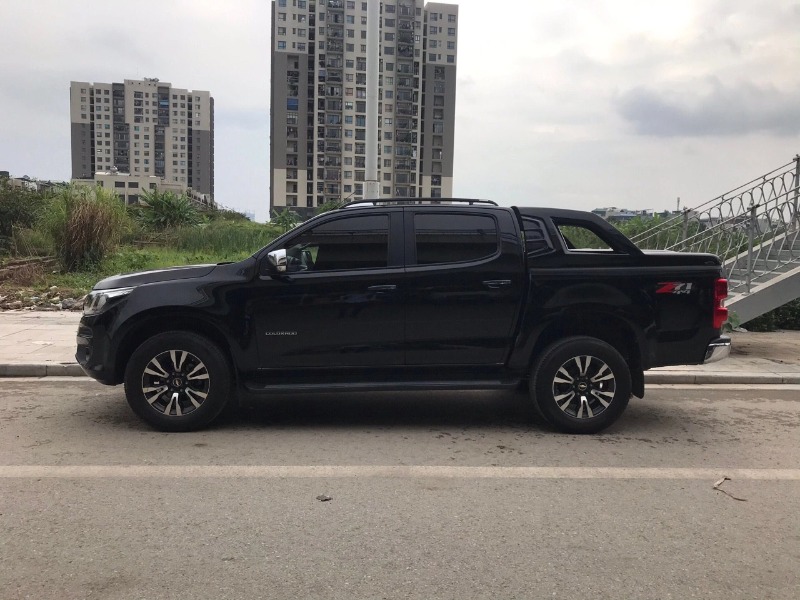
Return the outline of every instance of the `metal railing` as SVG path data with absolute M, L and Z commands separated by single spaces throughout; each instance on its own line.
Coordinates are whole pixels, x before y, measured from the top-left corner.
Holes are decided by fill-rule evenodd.
M 765 281 L 792 266 L 800 266 L 800 214 L 798 210 L 800 171 L 800 154 L 793 161 L 705 203 L 659 222 L 631 238 L 640 248 L 713 253 L 720 257 L 732 292 L 750 292 L 753 285 Z

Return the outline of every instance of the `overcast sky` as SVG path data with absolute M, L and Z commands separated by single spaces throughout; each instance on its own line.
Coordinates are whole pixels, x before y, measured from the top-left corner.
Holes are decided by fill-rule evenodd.
M 582 209 L 609 206 L 636 208 L 675 208 L 679 196 L 683 205 L 694 206 L 792 160 L 800 150 L 800 4 L 795 0 L 502 0 L 460 0 L 454 186 L 455 196 L 493 199 L 502 204 L 557 206 Z M 45 179 L 70 178 L 69 81 L 120 82 L 126 78 L 156 77 L 178 87 L 210 91 L 215 99 L 215 197 L 221 204 L 267 218 L 269 175 L 270 2 L 263 0 L 0 0 L 0 170 Z

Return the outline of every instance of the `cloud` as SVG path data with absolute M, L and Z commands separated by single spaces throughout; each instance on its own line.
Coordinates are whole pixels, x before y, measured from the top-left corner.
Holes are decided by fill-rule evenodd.
M 710 82 L 697 81 L 683 84 L 680 90 L 674 88 L 664 89 L 637 87 L 622 94 L 616 104 L 617 112 L 632 126 L 637 134 L 661 137 L 688 136 L 724 136 L 743 135 L 760 132 L 783 136 L 795 135 L 800 132 L 800 93 L 782 91 L 773 86 L 760 86 L 749 83 L 725 85 L 715 81 Z

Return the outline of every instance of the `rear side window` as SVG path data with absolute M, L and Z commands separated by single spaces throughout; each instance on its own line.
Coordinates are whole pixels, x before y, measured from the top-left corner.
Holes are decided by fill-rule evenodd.
M 420 213 L 414 215 L 415 237 L 417 264 L 421 265 L 471 261 L 490 257 L 498 251 L 498 239 L 496 221 L 491 217 L 483 215 L 459 214 L 432 214 Z

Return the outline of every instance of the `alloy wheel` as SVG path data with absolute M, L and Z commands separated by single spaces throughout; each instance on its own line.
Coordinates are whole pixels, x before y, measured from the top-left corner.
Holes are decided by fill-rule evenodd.
M 190 414 L 199 408 L 209 395 L 210 379 L 207 367 L 196 355 L 184 350 L 168 350 L 157 355 L 148 362 L 143 372 L 141 382 L 144 398 L 151 407 L 165 416 L 181 417 Z
M 562 412 L 577 419 L 586 419 L 595 417 L 603 413 L 608 407 L 614 398 L 616 391 L 616 378 L 610 367 L 602 360 L 594 356 L 584 355 L 571 358 L 562 364 L 555 374 L 552 384 L 552 392 L 554 400 Z

